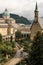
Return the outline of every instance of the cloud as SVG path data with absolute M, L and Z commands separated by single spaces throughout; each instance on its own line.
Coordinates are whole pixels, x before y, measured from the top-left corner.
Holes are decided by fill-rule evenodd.
M 27 19 L 32 19 L 34 15 L 34 11 L 36 2 L 36 0 L 0 0 L 0 12 L 4 11 L 5 8 L 7 8 L 9 12 L 13 13 L 18 14 L 21 16 L 24 15 L 22 16 L 29 18 Z M 40 13 L 39 12 L 40 16 L 42 16 L 43 11 L 42 6 L 43 8 L 43 0 L 37 0 L 38 6 Z

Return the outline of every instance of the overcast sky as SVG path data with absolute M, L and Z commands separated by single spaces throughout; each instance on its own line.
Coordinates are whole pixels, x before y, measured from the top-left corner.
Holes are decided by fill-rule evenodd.
M 32 19 L 34 15 L 34 11 L 36 2 L 36 0 L 0 0 L 0 12 L 3 12 L 5 8 L 7 8 L 9 12 L 16 14 L 20 14 L 18 15 L 23 16 L 29 19 Z M 41 18 L 43 15 L 43 0 L 37 0 L 38 5 L 39 15 Z

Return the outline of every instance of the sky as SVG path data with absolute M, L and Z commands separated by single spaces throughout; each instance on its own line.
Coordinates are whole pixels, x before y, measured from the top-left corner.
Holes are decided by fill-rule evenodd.
M 10 13 L 19 14 L 17 15 L 23 16 L 29 19 L 33 19 L 34 17 L 34 13 L 36 2 L 37 1 L 39 14 L 39 17 L 42 17 L 43 15 L 43 0 L 4 0 L 0 0 L 0 13 L 4 11 L 6 7 Z

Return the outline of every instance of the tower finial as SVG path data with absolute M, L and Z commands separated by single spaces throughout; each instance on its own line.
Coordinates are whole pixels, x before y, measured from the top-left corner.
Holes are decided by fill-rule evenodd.
M 37 1 L 36 4 L 35 11 L 38 11 Z
M 35 22 L 38 22 L 38 10 L 37 3 L 36 1 L 35 13 Z

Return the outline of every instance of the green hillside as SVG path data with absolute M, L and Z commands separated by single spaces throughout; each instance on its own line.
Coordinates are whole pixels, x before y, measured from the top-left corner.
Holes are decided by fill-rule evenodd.
M 31 22 L 26 18 L 25 17 L 14 14 L 10 14 L 10 17 L 15 19 L 16 21 L 16 23 L 28 24 L 31 24 Z M 0 14 L 0 18 L 2 18 L 2 14 Z
M 29 20 L 28 19 L 23 17 L 23 16 L 20 17 L 19 15 L 11 14 L 9 15 L 16 20 L 16 23 L 28 24 L 31 24 Z

